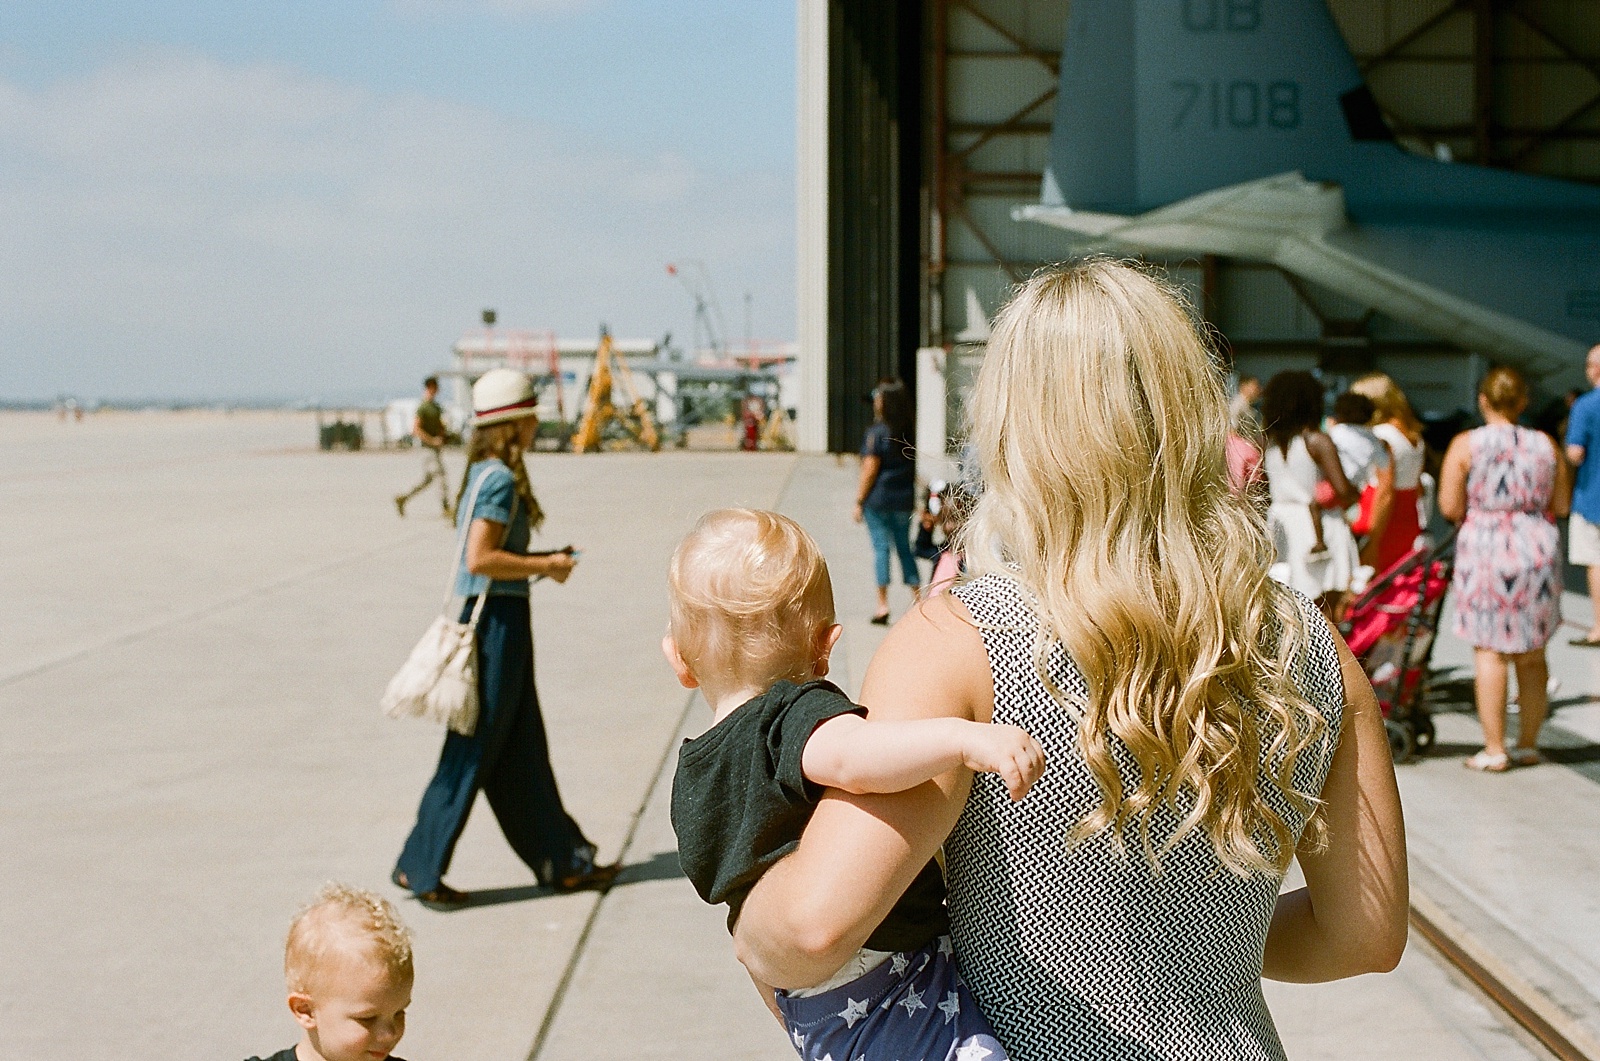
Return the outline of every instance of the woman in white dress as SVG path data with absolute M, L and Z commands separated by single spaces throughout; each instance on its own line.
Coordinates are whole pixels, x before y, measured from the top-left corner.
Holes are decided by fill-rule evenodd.
M 1335 616 L 1359 562 L 1356 541 L 1341 512 L 1360 497 L 1345 475 L 1332 440 L 1320 429 L 1324 394 L 1322 386 L 1308 371 L 1279 372 L 1267 383 L 1262 400 L 1262 418 L 1266 444 L 1264 462 L 1270 497 L 1268 525 L 1277 554 L 1272 576 L 1316 601 L 1328 616 Z M 1338 508 L 1323 509 L 1315 503 L 1318 480 L 1326 480 L 1332 488 Z

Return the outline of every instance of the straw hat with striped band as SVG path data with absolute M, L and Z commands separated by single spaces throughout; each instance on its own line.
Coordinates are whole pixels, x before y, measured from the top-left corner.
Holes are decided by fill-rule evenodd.
M 503 368 L 487 371 L 472 387 L 474 416 L 472 422 L 472 427 L 482 427 L 536 415 L 537 392 L 530 377 L 524 372 Z

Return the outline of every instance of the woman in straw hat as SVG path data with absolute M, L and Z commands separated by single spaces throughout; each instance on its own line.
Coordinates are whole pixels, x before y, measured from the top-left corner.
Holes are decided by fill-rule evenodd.
M 495 368 L 473 385 L 474 414 L 467 469 L 457 501 L 459 527 L 466 536 L 466 559 L 455 589 L 465 599 L 462 622 L 471 615 L 478 595 L 488 593 L 477 629 L 480 717 L 473 736 L 448 732 L 436 772 L 424 793 L 415 823 L 392 875 L 394 883 L 413 892 L 425 904 L 441 908 L 463 905 L 469 898 L 441 881 L 479 789 L 483 790 L 508 842 L 544 885 L 563 891 L 608 886 L 619 866 L 595 863 L 596 850 L 565 810 L 552 769 L 535 683 L 528 580 L 543 577 L 563 584 L 577 563 L 571 551 L 529 555 L 529 535 L 543 523 L 543 513 L 528 481 L 523 457 L 537 430 L 536 392 L 527 374 Z M 476 496 L 470 512 L 461 507 L 475 488 Z
M 955 957 L 999 1040 L 1015 1058 L 1283 1059 L 1262 991 L 1261 977 L 1310 982 L 1393 968 L 1406 940 L 1408 901 L 1401 809 L 1381 714 L 1363 672 L 1311 600 L 1267 577 L 1272 551 L 1263 516 L 1229 490 L 1226 466 L 1227 405 L 1221 374 L 1178 295 L 1134 266 L 1094 259 L 1034 277 L 999 315 L 968 407 L 983 487 L 962 536 L 971 579 L 911 610 L 889 633 L 867 670 L 860 694 L 875 720 L 945 716 L 1022 725 L 1044 746 L 1048 769 L 1024 800 L 1013 803 L 1003 786 L 959 769 L 903 794 L 823 797 L 794 853 L 765 873 L 747 899 L 734 932 L 739 955 L 759 981 L 793 989 L 822 981 L 859 948 L 893 901 L 944 846 Z M 1279 895 L 1286 868 L 1298 856 L 1307 886 Z

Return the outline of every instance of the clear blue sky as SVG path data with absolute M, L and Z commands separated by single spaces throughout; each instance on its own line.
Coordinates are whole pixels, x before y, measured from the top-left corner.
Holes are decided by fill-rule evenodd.
M 590 335 L 603 320 L 619 335 L 689 334 L 691 302 L 664 270 L 666 261 L 699 258 L 709 265 L 734 332 L 743 331 L 743 293 L 751 292 L 758 336 L 793 337 L 794 0 L 280 0 L 267 4 L 234 0 L 8 0 L 0 6 L 0 256 L 0 397 L 324 397 L 410 393 L 419 372 L 445 364 L 449 343 L 492 305 L 505 325 Z

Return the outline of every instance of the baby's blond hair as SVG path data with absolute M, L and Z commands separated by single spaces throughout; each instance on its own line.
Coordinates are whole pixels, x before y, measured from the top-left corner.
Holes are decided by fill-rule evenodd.
M 795 521 L 771 511 L 725 508 L 705 514 L 677 547 L 669 567 L 670 632 L 684 661 L 697 676 L 716 673 L 752 684 L 766 685 L 781 678 L 808 679 L 816 633 L 834 623 L 833 595 L 826 563 L 815 541 Z
M 288 989 L 295 993 L 312 993 L 340 959 L 355 958 L 376 963 L 396 977 L 413 975 L 412 937 L 392 904 L 375 893 L 340 883 L 328 883 L 321 889 L 316 898 L 299 912 L 291 922 L 285 948 L 284 969 Z

